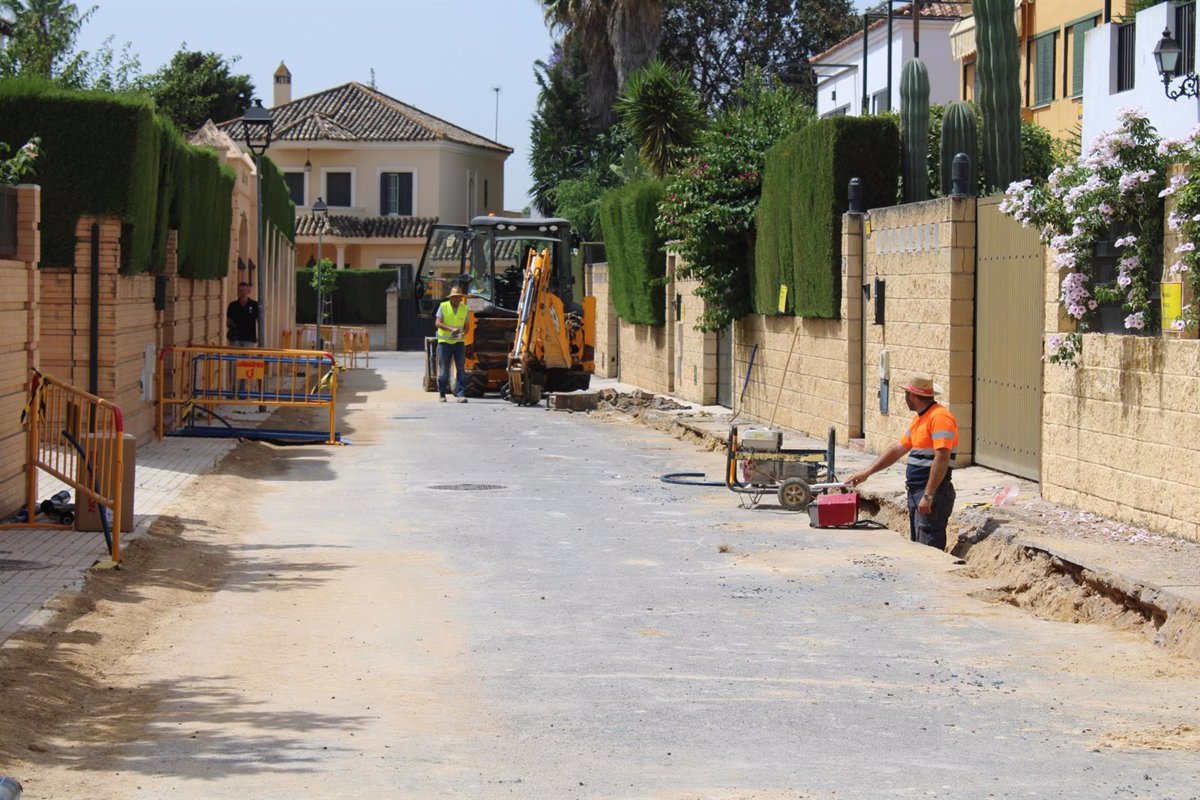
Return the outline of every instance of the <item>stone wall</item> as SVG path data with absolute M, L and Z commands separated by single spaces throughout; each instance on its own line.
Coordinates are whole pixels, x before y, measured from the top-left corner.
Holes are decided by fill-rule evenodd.
M 585 294 L 596 297 L 595 352 L 595 375 L 601 377 L 616 378 L 618 371 L 618 321 L 610 300 L 609 294 L 608 263 L 601 262 L 585 265 Z
M 12 258 L 0 259 L 0 513 L 6 514 L 17 509 L 25 500 L 26 437 L 20 421 L 20 414 L 28 395 L 30 371 L 38 366 L 40 285 L 37 264 L 40 259 L 40 186 L 20 186 L 17 191 L 17 252 Z
M 1066 503 L 1116 519 L 1200 541 L 1200 525 L 1195 511 L 1200 504 L 1200 342 L 1195 331 L 1166 331 L 1159 337 L 1085 333 L 1080 364 L 1075 368 L 1047 363 L 1044 368 L 1042 494 L 1046 499 Z M 1055 253 L 1048 249 L 1046 263 L 1047 336 L 1074 329 L 1058 302 L 1062 273 L 1054 264 Z M 1179 233 L 1165 229 L 1164 253 L 1167 264 L 1174 262 Z M 1185 286 L 1183 303 L 1193 302 L 1189 286 Z M 1167 199 L 1167 212 L 1173 211 L 1174 199 Z
M 694 294 L 700 285 L 698 280 L 676 280 L 672 286 L 673 296 L 678 296 L 680 317 L 676 324 L 676 354 L 678 369 L 675 378 L 675 393 L 684 400 L 705 405 L 715 404 L 717 400 L 717 333 L 696 330 L 705 308 L 704 301 Z
M 875 292 L 876 279 L 886 283 L 883 324 L 875 324 L 873 295 L 866 307 L 864 376 L 865 390 L 864 429 L 866 449 L 878 453 L 902 437 L 912 418 L 899 387 L 915 374 L 929 375 L 942 390 L 939 400 L 953 411 L 959 425 L 958 467 L 972 463 L 975 240 L 976 205 L 974 198 L 946 198 L 870 211 L 864 240 L 863 277 Z M 889 413 L 881 413 L 879 363 L 883 352 L 887 352 Z
M 619 344 L 618 372 L 617 376 L 621 382 L 631 384 L 653 393 L 670 393 L 674 391 L 676 322 L 674 298 L 675 292 L 673 275 L 675 256 L 671 255 L 667 259 L 666 324 L 656 326 L 631 323 L 617 318 L 617 340 Z
M 765 420 L 823 438 L 832 425 L 840 442 L 861 436 L 861 296 L 863 216 L 855 214 L 843 216 L 840 318 L 831 320 L 749 315 L 735 325 L 734 376 L 745 376 L 753 353 L 755 363 L 739 410 L 750 417 Z M 733 398 L 737 406 L 744 378 L 739 377 Z

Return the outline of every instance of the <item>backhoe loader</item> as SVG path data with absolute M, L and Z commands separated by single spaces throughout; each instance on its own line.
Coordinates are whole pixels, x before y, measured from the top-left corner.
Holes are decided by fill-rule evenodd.
M 583 320 L 585 330 L 594 331 L 594 300 L 580 304 L 573 301 L 573 289 L 580 278 L 571 271 L 571 233 L 568 221 L 556 218 L 540 219 L 476 216 L 469 226 L 436 224 L 431 228 L 414 284 L 417 317 L 431 317 L 455 284 L 462 288 L 472 315 L 464 336 L 466 347 L 466 394 L 473 397 L 503 389 L 509 384 L 508 359 L 513 352 L 522 299 L 527 283 L 527 272 L 535 256 L 541 255 L 538 288 L 532 297 L 544 303 L 553 297 L 558 321 Z M 528 362 L 534 382 L 544 391 L 568 391 L 588 388 L 594 367 L 594 334 L 588 334 L 584 343 L 574 340 L 569 360 L 552 356 L 552 364 L 544 367 L 536 357 Z M 436 385 L 434 357 L 428 356 L 424 388 L 431 391 Z

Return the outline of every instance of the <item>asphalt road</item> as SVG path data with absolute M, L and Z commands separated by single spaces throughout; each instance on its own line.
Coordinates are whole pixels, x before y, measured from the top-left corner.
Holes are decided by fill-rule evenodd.
M 67 772 L 37 776 L 45 797 L 74 782 L 104 797 L 476 798 L 1105 797 L 1188 798 L 1200 796 L 1200 763 L 1194 731 L 1200 726 L 1200 669 L 1119 631 L 1046 621 L 972 596 L 986 587 L 960 574 L 952 558 L 885 531 L 818 531 L 779 508 L 742 509 L 729 491 L 663 484 L 661 472 L 718 469 L 724 457 L 633 424 L 486 400 L 444 404 L 416 389 L 421 360 L 417 354 L 372 358 L 372 370 L 348 373 L 343 429 L 352 447 L 283 450 L 286 469 L 248 482 L 232 570 L 220 592 L 180 614 L 128 669 L 165 687 L 137 738 Z

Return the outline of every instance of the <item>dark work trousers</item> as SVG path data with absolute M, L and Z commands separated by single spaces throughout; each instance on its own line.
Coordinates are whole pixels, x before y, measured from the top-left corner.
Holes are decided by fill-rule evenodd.
M 466 382 L 465 375 L 465 342 L 450 343 L 441 342 L 437 343 L 438 373 L 438 393 L 443 396 L 449 392 L 451 362 L 453 361 L 456 377 L 456 388 L 453 393 L 460 397 L 464 396 Z
M 945 550 L 947 525 L 957 495 L 948 475 L 935 492 L 932 504 L 932 513 L 928 515 L 921 514 L 917 510 L 925 491 L 925 486 L 907 489 L 910 526 L 910 540 L 916 542 Z

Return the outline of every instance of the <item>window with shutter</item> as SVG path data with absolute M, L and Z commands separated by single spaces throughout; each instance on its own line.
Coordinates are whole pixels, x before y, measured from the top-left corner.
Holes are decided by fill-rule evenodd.
M 302 172 L 284 172 L 283 176 L 288 189 L 291 200 L 297 206 L 305 206 L 305 174 Z
M 328 207 L 349 207 L 353 206 L 352 197 L 352 185 L 351 172 L 327 172 L 326 177 L 326 202 Z
M 1055 98 L 1055 55 L 1056 33 L 1050 33 L 1038 38 L 1035 45 L 1035 96 L 1034 105 L 1042 105 L 1052 102 Z
M 1073 50 L 1072 55 L 1072 71 L 1071 86 L 1072 96 L 1080 96 L 1083 91 L 1084 69 L 1084 57 L 1086 33 L 1095 26 L 1095 19 L 1090 19 L 1072 26 L 1071 38 Z
M 411 172 L 389 172 L 380 174 L 380 215 L 390 215 L 411 216 L 413 212 L 413 176 Z

